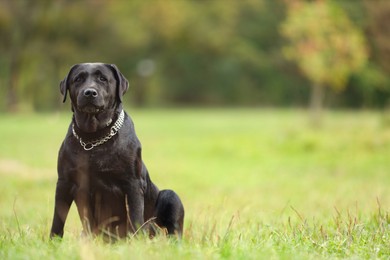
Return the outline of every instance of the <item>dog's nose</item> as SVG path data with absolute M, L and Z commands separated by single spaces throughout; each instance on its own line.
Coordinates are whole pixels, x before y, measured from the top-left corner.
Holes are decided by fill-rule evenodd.
M 98 96 L 98 92 L 94 89 L 90 88 L 84 90 L 84 95 L 85 97 L 89 97 L 96 98 Z

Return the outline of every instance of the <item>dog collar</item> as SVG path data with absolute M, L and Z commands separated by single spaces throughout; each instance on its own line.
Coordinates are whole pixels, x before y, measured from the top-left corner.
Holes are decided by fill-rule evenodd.
M 118 118 L 114 124 L 111 128 L 109 133 L 101 138 L 97 140 L 86 142 L 84 142 L 80 136 L 76 133 L 75 128 L 75 123 L 72 124 L 72 132 L 74 137 L 78 140 L 79 140 L 81 146 L 87 151 L 91 150 L 95 147 L 101 145 L 105 143 L 118 133 L 118 132 L 123 125 L 124 121 L 124 110 L 121 110 L 120 114 L 119 114 Z

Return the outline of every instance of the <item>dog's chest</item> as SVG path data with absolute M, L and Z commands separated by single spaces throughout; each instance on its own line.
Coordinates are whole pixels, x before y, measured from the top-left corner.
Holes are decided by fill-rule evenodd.
M 122 152 L 114 149 L 110 150 L 105 149 L 92 153 L 89 157 L 89 169 L 91 177 L 98 177 L 100 176 L 104 178 L 108 177 L 115 178 L 123 178 L 128 175 L 132 173 L 132 160 L 131 151 L 127 151 L 127 153 Z
M 82 149 L 72 150 L 65 150 L 63 158 L 69 159 L 61 161 L 60 168 L 72 179 L 77 183 L 78 182 L 86 177 L 91 180 L 100 178 L 107 179 L 105 178 L 116 179 L 124 179 L 129 178 L 133 174 L 134 168 L 135 153 L 131 150 L 124 151 L 114 146 L 117 149 L 110 149 L 110 147 L 104 148 L 97 147 L 91 151 L 83 151 Z
M 71 182 L 75 183 L 77 187 L 83 187 L 94 190 L 116 190 L 129 183 L 129 181 L 135 178 L 136 174 L 136 169 L 135 165 L 137 158 L 137 148 L 139 145 L 134 135 L 120 133 L 107 142 L 92 149 L 87 151 L 82 148 L 77 140 L 71 135 L 66 139 L 65 143 L 60 152 L 61 160 L 59 166 L 60 171 L 64 173 L 65 178 L 69 178 Z
M 129 161 L 129 157 L 119 154 L 99 154 L 93 154 L 89 156 L 87 173 L 89 180 L 91 190 L 96 192 L 100 190 L 106 192 L 110 192 L 118 194 L 122 193 L 122 189 L 125 184 L 131 179 L 132 171 L 132 167 Z

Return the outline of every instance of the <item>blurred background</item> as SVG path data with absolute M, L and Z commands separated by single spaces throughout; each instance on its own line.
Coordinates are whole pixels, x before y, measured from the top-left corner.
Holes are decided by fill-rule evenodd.
M 150 107 L 163 106 L 254 106 L 311 107 L 314 112 L 322 107 L 363 108 L 386 108 L 390 94 L 390 1 L 351 0 L 307 1 L 279 0 L 212 1 L 192 0 L 147 1 L 59 0 L 0 0 L 0 112 L 17 112 L 69 109 L 62 105 L 58 85 L 74 63 L 99 61 L 117 64 L 130 83 L 132 94 L 125 96 L 125 102 L 134 106 Z

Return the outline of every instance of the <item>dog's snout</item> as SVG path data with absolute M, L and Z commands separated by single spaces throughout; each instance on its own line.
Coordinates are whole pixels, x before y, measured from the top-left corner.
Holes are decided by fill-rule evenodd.
M 96 98 L 98 96 L 98 92 L 94 89 L 90 88 L 84 90 L 84 95 L 85 97 Z

